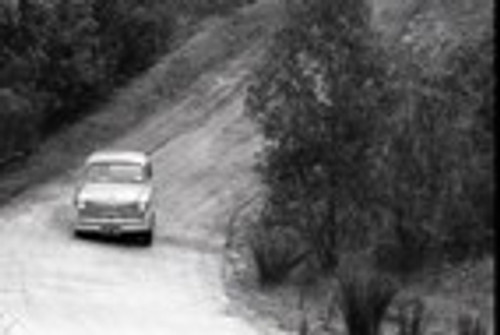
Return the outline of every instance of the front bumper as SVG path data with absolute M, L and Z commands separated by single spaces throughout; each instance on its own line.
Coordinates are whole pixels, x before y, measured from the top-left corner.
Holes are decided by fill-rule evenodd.
M 96 233 L 108 235 L 117 235 L 141 233 L 151 232 L 153 229 L 153 221 L 151 217 L 141 219 L 119 218 L 98 218 L 78 217 L 77 221 L 74 227 L 75 232 L 84 233 Z

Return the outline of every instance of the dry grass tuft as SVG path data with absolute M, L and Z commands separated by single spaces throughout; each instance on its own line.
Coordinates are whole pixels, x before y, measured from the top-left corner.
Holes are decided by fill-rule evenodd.
M 424 318 L 425 306 L 422 300 L 423 299 L 415 298 L 399 306 L 398 311 L 398 319 L 397 323 L 398 331 L 398 335 L 425 335 L 424 322 Z
M 457 331 L 458 335 L 485 335 L 488 333 L 486 327 L 481 319 L 480 315 L 476 314 L 468 313 L 463 313 L 458 317 L 457 324 Z

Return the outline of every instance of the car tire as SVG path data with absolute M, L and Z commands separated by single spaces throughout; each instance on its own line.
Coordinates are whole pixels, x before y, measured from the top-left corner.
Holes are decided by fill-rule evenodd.
M 73 236 L 76 238 L 84 238 L 88 235 L 87 234 L 79 230 L 74 230 L 73 232 Z
M 139 236 L 139 241 L 141 245 L 146 246 L 151 246 L 153 239 L 153 232 L 151 231 L 146 231 L 148 232 L 141 233 Z

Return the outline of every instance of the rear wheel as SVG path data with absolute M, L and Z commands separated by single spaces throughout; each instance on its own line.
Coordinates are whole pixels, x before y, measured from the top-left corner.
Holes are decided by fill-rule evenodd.
M 152 243 L 153 239 L 153 235 L 152 231 L 146 231 L 148 232 L 140 233 L 140 235 L 138 237 L 140 244 L 144 246 L 150 246 Z
M 85 235 L 82 231 L 76 230 L 73 231 L 73 236 L 76 238 L 81 238 L 85 236 Z

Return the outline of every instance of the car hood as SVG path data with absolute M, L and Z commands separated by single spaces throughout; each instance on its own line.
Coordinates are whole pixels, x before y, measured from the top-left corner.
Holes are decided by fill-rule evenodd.
M 82 186 L 77 194 L 77 201 L 82 202 L 89 203 L 87 202 L 110 204 L 116 205 L 117 204 L 124 204 L 142 202 L 148 201 L 151 196 L 152 190 L 150 185 L 138 184 L 118 184 L 96 183 L 89 184 L 86 184 Z

